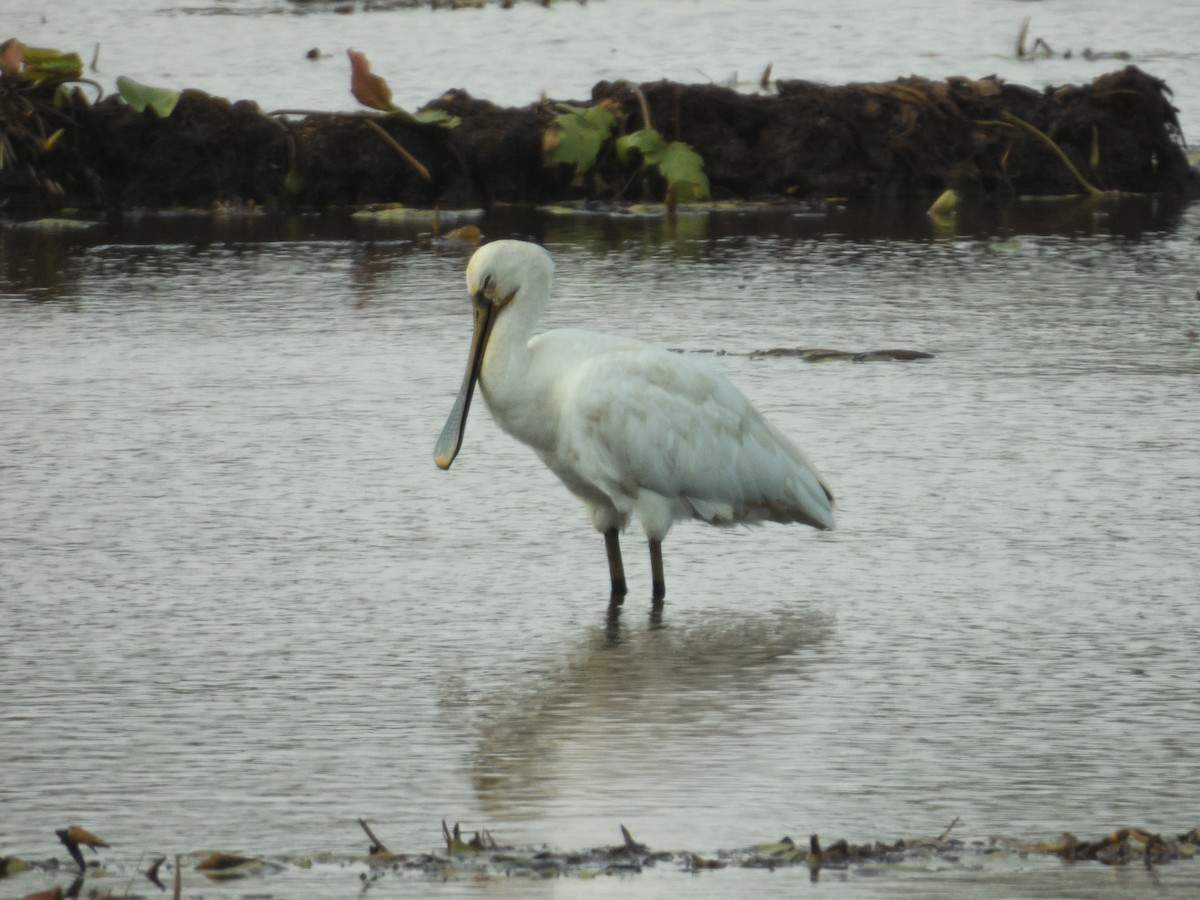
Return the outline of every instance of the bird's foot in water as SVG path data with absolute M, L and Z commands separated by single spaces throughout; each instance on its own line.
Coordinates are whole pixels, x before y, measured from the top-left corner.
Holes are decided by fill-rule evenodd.
M 610 606 L 619 606 L 623 605 L 627 591 L 627 586 L 624 579 L 614 579 L 612 582 L 612 587 L 610 599 Z

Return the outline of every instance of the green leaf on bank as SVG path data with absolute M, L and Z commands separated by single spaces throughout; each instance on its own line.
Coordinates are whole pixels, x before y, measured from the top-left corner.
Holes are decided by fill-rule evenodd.
M 25 46 L 22 55 L 23 63 L 22 74 L 30 81 L 39 82 L 48 78 L 57 77 L 68 79 L 82 78 L 83 66 L 81 59 L 77 53 L 64 53 L 60 50 L 49 48 L 38 48 Z
M 699 202 L 711 199 L 710 185 L 706 176 L 702 157 L 686 143 L 678 141 L 668 142 L 654 129 L 646 128 L 621 137 L 616 141 L 617 159 L 626 164 L 629 160 L 631 150 L 637 150 L 640 154 L 644 164 L 656 168 L 668 184 L 667 193 L 677 202 Z
M 446 128 L 456 128 L 461 122 L 461 118 L 453 115 L 443 110 L 435 108 L 430 108 L 419 111 L 411 116 L 412 118 L 423 123 L 435 123 L 441 125 Z
M 136 112 L 143 112 L 148 106 L 160 119 L 169 117 L 179 99 L 179 92 L 171 89 L 146 86 L 126 76 L 119 76 L 116 81 L 117 88 L 123 100 Z
M 562 114 L 556 117 L 553 128 L 547 130 L 543 139 L 543 160 L 546 165 L 569 164 L 575 167 L 577 183 L 592 168 L 603 145 L 610 138 L 615 122 L 615 117 L 602 103 L 585 108 L 559 104 Z

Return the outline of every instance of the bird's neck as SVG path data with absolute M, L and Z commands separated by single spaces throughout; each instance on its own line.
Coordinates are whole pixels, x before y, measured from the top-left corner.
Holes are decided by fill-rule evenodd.
M 493 332 L 484 360 L 479 383 L 493 418 L 500 427 L 519 440 L 540 450 L 548 449 L 553 443 L 553 424 L 546 414 L 549 392 L 552 388 L 540 372 L 531 352 L 526 332 L 513 334 L 504 333 L 500 327 L 506 323 L 500 321 Z

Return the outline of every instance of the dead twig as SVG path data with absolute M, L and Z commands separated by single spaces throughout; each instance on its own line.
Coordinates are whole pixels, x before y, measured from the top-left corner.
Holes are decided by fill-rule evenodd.
M 147 870 L 143 874 L 156 886 L 161 890 L 165 890 L 165 887 L 159 877 L 158 870 L 167 857 L 163 856 L 155 859 Z
M 81 845 L 89 847 L 94 851 L 100 847 L 110 847 L 107 842 L 78 825 L 72 825 L 65 829 L 58 829 L 55 833 L 67 849 L 79 867 L 81 872 L 85 871 L 86 865 L 82 853 L 79 849 Z
M 1030 123 L 1016 116 L 1007 110 L 1002 110 L 1001 115 L 1004 120 L 1024 129 L 1038 138 L 1050 147 L 1090 196 L 1100 196 L 1104 193 L 1086 180 L 1057 144 L 1050 137 Z
M 452 833 L 448 827 L 445 818 L 442 821 L 442 831 L 444 839 L 447 845 L 447 851 L 453 855 L 455 843 L 461 843 L 461 833 L 459 823 L 456 822 Z
M 639 843 L 634 840 L 629 830 L 621 823 L 620 828 L 624 842 L 624 851 L 632 855 L 647 852 L 647 846 Z
M 648 103 L 643 91 L 637 85 L 633 89 L 638 99 L 642 113 L 644 129 L 653 129 Z
M 366 123 L 381 135 L 423 179 L 428 183 L 432 183 L 432 176 L 427 168 L 401 145 L 373 119 L 367 117 Z
M 1055 53 L 1048 43 L 1039 37 L 1035 41 L 1033 47 L 1033 52 L 1035 55 L 1039 48 L 1043 50 L 1047 58 L 1052 58 L 1056 55 Z M 1067 51 L 1066 56 L 1070 56 L 1070 51 Z
M 358 823 L 364 831 L 372 843 L 368 851 L 369 855 L 384 854 L 390 854 L 390 851 L 381 842 L 364 819 L 358 818 Z
M 1002 120 L 975 120 L 975 125 L 986 126 L 1016 126 L 1033 135 L 1050 147 L 1068 170 L 1091 197 L 1103 196 L 1104 192 L 1087 181 L 1062 150 L 1052 139 L 1035 126 L 1003 109 L 1000 113 Z M 1005 152 L 1005 159 L 1011 149 L 1011 145 Z
M 333 118 L 347 118 L 360 119 L 377 132 L 405 161 L 410 167 L 428 183 L 432 183 L 433 179 L 428 169 L 376 122 L 377 116 L 368 114 L 336 113 L 296 109 L 273 110 L 268 116 L 273 117 L 289 115 L 318 116 L 327 116 Z M 406 121 L 415 121 L 412 117 L 407 115 Z
M 948 836 L 952 830 L 959 822 L 959 818 L 957 815 L 949 824 L 944 831 L 940 834 L 936 840 L 939 843 L 943 842 Z

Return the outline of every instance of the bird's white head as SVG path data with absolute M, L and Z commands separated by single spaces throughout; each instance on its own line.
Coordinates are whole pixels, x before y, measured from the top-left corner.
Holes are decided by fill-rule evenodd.
M 526 300 L 539 300 L 543 303 L 549 294 L 554 264 L 548 252 L 537 244 L 513 240 L 501 240 L 486 244 L 474 253 L 467 267 L 466 277 L 468 292 L 472 298 L 490 303 L 498 309 L 507 306 L 521 293 Z
M 494 332 L 501 347 L 514 340 L 526 341 L 534 325 L 540 317 L 548 300 L 554 265 L 549 253 L 539 245 L 513 240 L 502 240 L 486 244 L 474 253 L 467 267 L 467 287 L 474 304 L 474 329 L 465 376 L 457 399 L 435 448 L 435 461 L 440 468 L 448 469 L 460 449 L 466 420 L 475 386 L 480 376 L 490 341 Z

